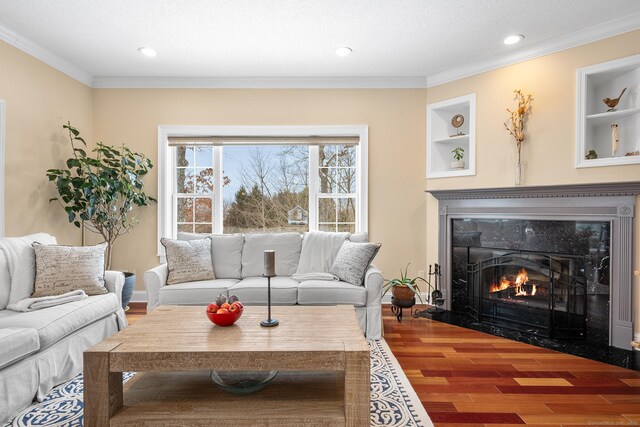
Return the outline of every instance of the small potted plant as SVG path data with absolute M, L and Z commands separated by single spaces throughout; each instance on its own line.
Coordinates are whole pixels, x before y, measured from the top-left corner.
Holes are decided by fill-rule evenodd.
M 461 147 L 456 147 L 451 151 L 453 155 L 454 160 L 456 160 L 451 163 L 451 168 L 454 169 L 464 169 L 465 167 L 465 161 L 463 160 L 464 156 L 464 149 Z
M 408 263 L 404 272 L 401 270 L 400 278 L 395 278 L 387 281 L 383 288 L 383 296 L 390 290 L 391 290 L 393 298 L 398 301 L 410 301 L 417 297 L 422 304 L 423 301 L 420 292 L 420 290 L 416 282 L 419 280 L 426 282 L 424 278 L 418 276 L 413 278 L 409 278 L 407 273 L 409 264 Z

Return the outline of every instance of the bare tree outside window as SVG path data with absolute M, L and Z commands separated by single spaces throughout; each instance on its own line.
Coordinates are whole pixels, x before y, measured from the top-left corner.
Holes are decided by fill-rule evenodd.
M 222 150 L 222 160 L 224 175 L 222 184 L 215 182 L 213 167 L 214 153 L 213 147 L 201 146 L 181 146 L 176 149 L 176 196 L 177 228 L 179 232 L 212 233 L 215 215 L 222 215 L 224 233 L 284 232 L 293 231 L 302 233 L 309 230 L 309 186 L 311 180 L 316 180 L 319 195 L 311 203 L 317 203 L 318 229 L 324 231 L 344 231 L 355 232 L 356 222 L 356 188 L 357 168 L 356 147 L 348 145 L 322 145 L 318 147 L 319 164 L 317 169 L 309 170 L 310 145 L 225 145 Z M 222 187 L 223 213 L 214 212 L 213 193 L 216 186 Z
M 224 146 L 223 163 L 232 185 L 224 189 L 224 215 L 223 224 L 225 233 L 280 232 L 290 231 L 303 232 L 308 230 L 309 197 L 308 192 L 308 146 L 278 146 L 267 145 L 263 146 Z M 235 187 L 234 180 L 238 183 Z

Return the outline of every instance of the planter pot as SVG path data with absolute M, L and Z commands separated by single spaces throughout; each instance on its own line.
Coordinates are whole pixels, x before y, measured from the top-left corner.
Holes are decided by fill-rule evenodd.
M 455 161 L 451 163 L 451 169 L 464 169 L 465 167 L 465 161 L 463 160 L 459 160 L 461 161 Z
M 136 277 L 134 273 L 128 272 L 123 272 L 125 276 L 125 281 L 122 293 L 122 306 L 125 311 L 129 309 L 128 305 L 132 297 L 133 289 L 134 291 L 136 281 Z
M 392 289 L 392 295 L 394 299 L 401 301 L 409 301 L 414 299 L 415 295 L 413 291 L 407 286 L 402 285 L 400 286 L 394 286 Z

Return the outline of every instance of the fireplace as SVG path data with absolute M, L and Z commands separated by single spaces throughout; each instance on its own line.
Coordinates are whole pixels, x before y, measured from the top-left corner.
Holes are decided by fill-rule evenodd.
M 478 323 L 514 330 L 518 333 L 558 340 L 580 341 L 629 349 L 633 334 L 632 286 L 633 282 L 633 221 L 636 195 L 640 192 L 640 182 L 607 184 L 438 191 L 429 192 L 438 199 L 439 211 L 438 259 L 442 267 L 442 286 L 447 309 L 455 313 L 461 313 Z
M 452 271 L 451 288 L 453 295 L 451 310 L 468 314 L 478 321 L 550 338 L 565 339 L 584 339 L 602 344 L 608 344 L 610 284 L 609 278 L 610 226 L 608 222 L 578 221 L 466 218 L 452 220 Z

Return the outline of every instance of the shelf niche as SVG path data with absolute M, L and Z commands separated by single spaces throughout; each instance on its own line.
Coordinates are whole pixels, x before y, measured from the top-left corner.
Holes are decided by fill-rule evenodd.
M 475 175 L 475 109 L 476 97 L 475 93 L 427 105 L 426 166 L 426 178 L 438 178 Z M 452 169 L 450 164 L 454 161 L 452 150 L 457 147 L 462 147 L 464 151 L 464 157 L 465 165 L 464 169 Z M 450 123 L 455 114 L 461 114 L 464 118 L 464 124 L 457 129 Z M 464 135 L 457 135 L 460 131 Z
M 625 156 L 626 153 L 640 150 L 640 54 L 583 68 L 577 70 L 577 118 L 576 168 L 610 166 L 640 163 L 640 155 Z M 619 146 L 616 155 L 612 158 L 612 130 L 610 126 L 614 123 L 618 124 L 619 138 Z M 610 108 L 603 102 L 603 98 L 617 98 L 626 86 L 627 89 L 613 112 L 606 111 Z M 596 150 L 598 159 L 585 159 L 589 150 Z

